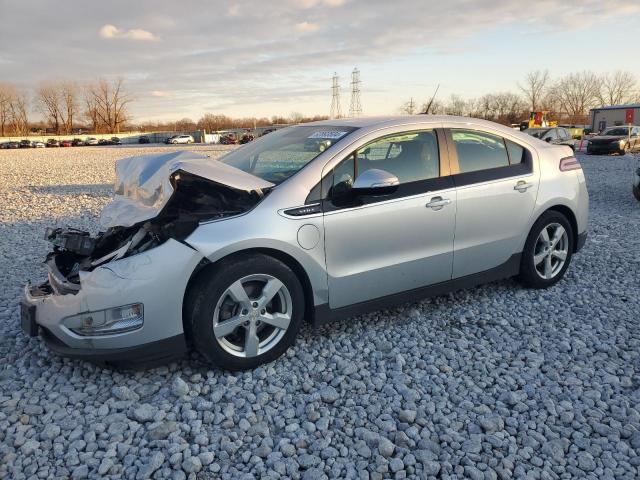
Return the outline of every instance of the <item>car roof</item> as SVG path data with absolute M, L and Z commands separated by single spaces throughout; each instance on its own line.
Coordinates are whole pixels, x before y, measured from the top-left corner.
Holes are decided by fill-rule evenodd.
M 397 126 L 422 124 L 427 125 L 438 126 L 438 124 L 459 124 L 484 128 L 489 128 L 502 131 L 506 133 L 512 134 L 514 130 L 509 126 L 505 126 L 491 121 L 468 117 L 445 115 L 438 115 L 423 114 L 419 115 L 389 116 L 380 116 L 332 119 L 301 124 L 302 126 L 353 127 L 369 130 L 375 130 L 381 128 Z

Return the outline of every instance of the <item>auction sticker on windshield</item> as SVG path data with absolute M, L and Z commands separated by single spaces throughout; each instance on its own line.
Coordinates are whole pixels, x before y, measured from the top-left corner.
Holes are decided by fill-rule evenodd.
M 314 139 L 331 139 L 335 140 L 340 138 L 350 132 L 344 131 L 322 130 L 324 131 L 317 131 L 312 134 L 307 138 Z

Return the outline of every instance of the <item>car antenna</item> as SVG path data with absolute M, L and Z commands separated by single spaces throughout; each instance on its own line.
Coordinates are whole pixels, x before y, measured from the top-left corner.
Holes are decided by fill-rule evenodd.
M 441 84 L 438 84 L 435 91 L 424 112 L 421 113 L 424 114 L 429 114 L 429 112 L 430 110 L 436 95 L 439 89 L 440 85 Z

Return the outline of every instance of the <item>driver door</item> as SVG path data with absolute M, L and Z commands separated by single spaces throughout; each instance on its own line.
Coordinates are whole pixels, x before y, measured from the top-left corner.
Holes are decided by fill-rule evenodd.
M 439 145 L 445 145 L 444 138 L 439 142 L 436 130 L 407 132 L 379 138 L 350 155 L 323 178 L 325 246 L 330 308 L 334 309 L 450 280 L 452 276 L 456 194 L 447 164 L 443 169 Z M 400 183 L 393 191 L 382 194 L 358 193 L 352 188 L 354 181 L 361 172 L 374 168 L 386 171 L 396 176 Z

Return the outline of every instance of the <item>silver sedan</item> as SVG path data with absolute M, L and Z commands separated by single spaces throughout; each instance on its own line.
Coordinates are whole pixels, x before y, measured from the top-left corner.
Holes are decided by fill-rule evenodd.
M 105 231 L 97 236 L 75 229 L 51 228 L 45 235 L 54 247 L 47 257 L 48 281 L 26 287 L 22 306 L 21 327 L 30 335 L 40 335 L 51 349 L 61 354 L 119 366 L 165 361 L 193 348 L 219 367 L 235 370 L 251 368 L 276 359 L 292 345 L 304 320 L 316 325 L 368 311 L 516 275 L 529 288 L 547 288 L 560 281 L 587 236 L 588 196 L 583 172 L 570 147 L 552 145 L 495 123 L 467 118 L 422 115 L 413 117 L 342 119 L 306 124 L 279 130 L 235 150 L 218 161 L 186 151 L 118 161 L 115 197 L 100 216 Z

